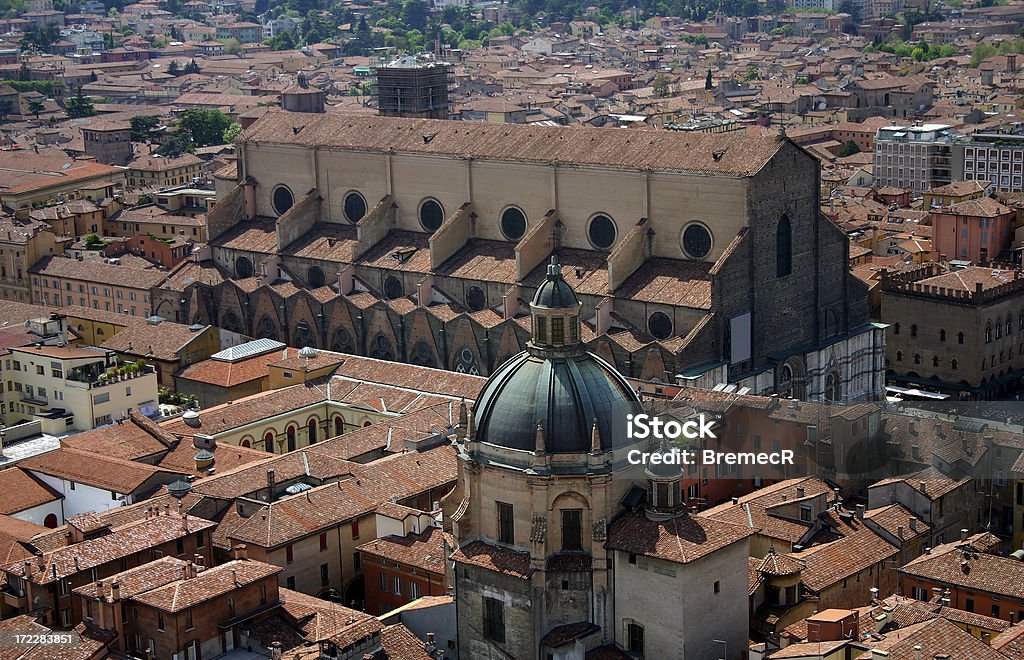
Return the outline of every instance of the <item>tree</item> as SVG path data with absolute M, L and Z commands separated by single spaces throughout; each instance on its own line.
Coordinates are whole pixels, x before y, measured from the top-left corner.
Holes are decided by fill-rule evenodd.
M 708 70 L 705 83 L 705 90 L 713 90 L 714 88 L 713 79 L 711 70 Z
M 428 12 L 426 4 L 423 0 L 407 0 L 402 10 L 401 19 L 404 26 L 409 29 L 414 29 L 422 31 L 426 28 Z
M 159 117 L 156 115 L 140 115 L 134 116 L 130 119 L 131 131 L 131 140 L 137 142 L 143 142 L 152 138 L 152 132 L 156 129 L 159 124 Z
M 842 147 L 838 154 L 839 157 L 845 157 L 853 155 L 859 153 L 861 150 L 858 144 L 854 141 L 850 140 Z
M 225 129 L 222 140 L 223 143 L 231 143 L 242 133 L 242 128 L 240 124 L 236 122 L 233 122 Z
M 96 115 L 97 113 L 89 97 L 84 96 L 81 86 L 78 86 L 76 94 L 65 103 L 65 112 L 69 118 L 82 118 Z
M 200 68 L 195 59 L 193 57 L 190 61 L 183 69 L 183 74 L 197 74 L 200 72 Z
M 199 147 L 222 144 L 225 132 L 232 123 L 229 117 L 221 111 L 213 109 L 188 109 L 182 113 L 178 125 L 180 130 L 187 131 L 191 137 L 192 142 Z
M 241 51 L 241 45 L 238 39 L 231 38 L 224 41 L 224 52 L 227 54 L 233 54 L 238 55 Z
M 178 60 L 172 60 L 167 69 L 168 74 L 176 77 L 181 75 L 182 71 L 181 67 L 177 61 Z
M 43 103 L 36 99 L 29 99 L 27 103 L 27 108 L 30 113 L 34 115 L 34 116 L 37 121 L 41 112 L 45 110 L 45 107 Z
M 182 130 L 178 130 L 169 134 L 156 151 L 157 155 L 175 158 L 194 150 L 193 141 L 188 131 Z
M 652 83 L 652 89 L 655 95 L 663 98 L 669 96 L 670 91 L 669 86 L 670 79 L 666 74 L 661 74 L 656 77 Z

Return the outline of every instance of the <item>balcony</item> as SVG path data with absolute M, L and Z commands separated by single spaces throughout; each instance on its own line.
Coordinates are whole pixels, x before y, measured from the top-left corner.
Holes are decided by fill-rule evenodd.
M 6 590 L 3 592 L 4 602 L 7 606 L 24 611 L 27 609 L 28 601 L 27 595 L 25 594 L 18 595 L 17 593 Z
M 150 365 L 138 362 L 112 365 L 106 369 L 102 369 L 103 363 L 98 362 L 81 367 L 77 367 L 67 372 L 66 385 L 76 389 L 94 389 L 156 373 L 155 368 Z

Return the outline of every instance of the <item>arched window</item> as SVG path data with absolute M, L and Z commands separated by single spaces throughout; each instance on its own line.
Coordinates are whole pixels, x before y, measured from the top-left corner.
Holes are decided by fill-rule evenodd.
M 963 332 L 959 332 L 957 336 L 957 340 L 960 345 L 964 344 L 964 339 L 965 337 Z
M 903 360 L 903 355 L 902 351 L 897 351 L 896 356 L 896 361 L 898 362 L 902 362 Z
M 267 431 L 263 437 L 265 447 L 265 451 L 273 453 L 274 449 L 274 433 Z
M 939 365 L 940 361 L 938 356 L 934 356 L 933 359 L 933 367 L 937 368 Z
M 1018 327 L 1020 330 L 1024 330 L 1024 311 L 1021 311 L 1019 317 L 1019 322 Z
M 987 323 L 985 331 L 985 343 L 991 343 L 993 340 L 993 325 L 990 319 Z
M 331 347 L 334 352 L 352 353 L 353 349 L 351 335 L 348 330 L 342 327 L 340 327 L 335 330 Z
M 240 446 L 247 448 L 251 448 L 251 441 L 247 438 L 241 439 Z
M 287 451 L 293 451 L 297 448 L 296 441 L 296 428 L 293 426 L 289 426 L 286 431 L 287 445 Z
M 776 240 L 777 277 L 783 277 L 791 274 L 792 264 L 792 246 L 791 225 L 787 216 L 783 215 L 780 219 L 777 227 Z
M 952 359 L 951 362 L 951 369 L 953 370 L 957 370 L 958 366 L 958 360 L 956 359 Z
M 1012 334 L 1013 330 L 1012 319 L 1010 315 L 1008 315 L 1005 322 L 1005 334 L 1008 336 Z
M 987 367 L 987 362 L 985 358 L 983 358 L 981 366 L 981 367 L 984 371 Z
M 917 333 L 918 329 L 916 324 L 912 324 L 911 327 L 911 337 L 917 337 Z
M 474 358 L 473 352 L 467 347 L 463 347 L 459 352 L 455 367 L 455 372 L 475 375 L 479 375 L 479 371 Z
M 370 356 L 377 359 L 393 361 L 395 357 L 390 341 L 382 334 L 378 334 L 375 338 L 371 347 Z
M 900 333 L 900 323 L 895 323 L 893 326 L 893 331 L 895 335 L 899 335 Z
M 58 525 L 58 519 L 55 513 L 50 513 L 45 517 L 44 522 L 44 527 L 52 529 L 56 528 Z
M 297 324 L 294 338 L 292 343 L 300 348 L 307 347 L 317 348 L 318 346 L 310 325 L 306 320 L 299 320 Z
M 826 400 L 831 401 L 838 401 L 840 398 L 840 389 L 839 380 L 834 372 L 827 374 L 825 382 L 825 390 L 824 395 Z
M 262 316 L 258 325 L 257 332 L 258 338 L 277 339 L 277 331 L 276 324 L 267 316 Z
M 344 431 L 344 421 L 343 417 L 339 415 L 334 418 L 334 432 L 335 436 L 343 435 Z
M 914 354 L 913 358 L 914 362 L 914 364 L 920 364 L 921 362 L 921 355 L 919 354 Z
M 308 440 L 310 445 L 317 443 L 317 419 L 310 419 L 307 425 L 308 431 Z
M 1002 318 L 997 318 L 995 326 L 995 338 L 998 339 L 1002 337 L 1002 333 L 1003 329 L 1002 324 Z
M 942 328 L 939 333 L 939 338 L 941 342 L 945 342 L 946 340 L 946 331 Z
M 425 341 L 418 341 L 414 346 L 410 362 L 415 365 L 427 367 L 436 368 L 436 362 L 433 351 Z

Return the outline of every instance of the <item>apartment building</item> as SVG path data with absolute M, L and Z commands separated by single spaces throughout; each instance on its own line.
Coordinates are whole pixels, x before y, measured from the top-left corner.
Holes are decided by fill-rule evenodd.
M 939 261 L 952 260 L 965 260 L 981 264 L 987 264 L 994 261 L 1006 263 L 1011 259 L 1010 251 L 1013 245 L 1017 212 L 988 197 L 963 201 L 931 212 L 932 222 L 933 249 Z
M 57 238 L 46 222 L 30 219 L 21 219 L 11 216 L 1 216 L 0 221 L 0 299 L 30 303 L 32 299 L 28 269 L 43 257 L 62 253 L 65 242 Z
M 890 186 L 910 189 L 915 196 L 952 181 L 952 149 L 951 126 L 943 124 L 924 124 L 911 126 L 900 126 L 896 125 L 879 128 L 875 135 L 874 154 L 874 185 L 878 188 Z
M 996 133 L 976 133 L 967 138 L 955 141 L 952 147 L 952 173 L 954 181 L 977 181 L 990 182 L 993 190 L 1004 192 L 1019 192 L 1024 190 L 1024 135 Z
M 127 165 L 127 186 L 132 187 L 158 187 L 162 188 L 190 183 L 195 178 L 201 175 L 203 168 L 203 161 L 193 154 L 184 154 L 176 158 L 152 155 L 139 156 Z
M 157 405 L 157 379 L 153 368 L 118 365 L 113 352 L 92 348 L 35 345 L 24 347 L 12 347 L 4 360 L 6 411 L 3 422 L 8 425 L 24 421 L 40 420 L 44 432 L 59 435 L 72 431 L 83 431 L 108 424 L 135 411 L 145 411 Z
M 73 305 L 92 308 L 96 310 L 147 317 L 152 314 L 150 290 L 166 277 L 167 271 L 159 268 L 139 256 L 127 255 L 121 257 L 106 259 L 99 256 L 77 259 L 60 256 L 46 256 L 30 268 L 32 299 L 35 303 L 60 307 Z
M 121 524 L 115 524 L 94 514 L 84 514 L 70 518 L 66 530 L 60 531 L 68 537 L 65 545 L 22 560 L 11 561 L 0 566 L 8 587 L 4 594 L 5 603 L 13 609 L 13 614 L 39 613 L 43 624 L 69 628 L 83 621 L 90 611 L 81 609 L 83 603 L 72 595 L 75 589 L 164 556 L 192 558 L 199 554 L 208 566 L 212 557 L 210 540 L 216 523 L 156 508 L 140 519 Z
M 157 240 L 164 240 L 178 238 L 196 243 L 205 243 L 207 239 L 206 221 L 204 216 L 195 214 L 179 214 L 168 210 L 156 204 L 149 204 L 125 210 L 110 217 L 104 224 L 105 234 L 109 236 L 148 237 Z M 198 203 L 199 199 L 192 202 Z

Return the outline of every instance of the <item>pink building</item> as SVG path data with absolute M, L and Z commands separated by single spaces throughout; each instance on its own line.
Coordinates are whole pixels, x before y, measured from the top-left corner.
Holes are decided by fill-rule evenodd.
M 967 260 L 981 264 L 999 259 L 1002 253 L 1011 248 L 1014 232 L 1015 212 L 991 198 L 984 197 L 964 201 L 933 211 L 933 246 L 937 260 Z

